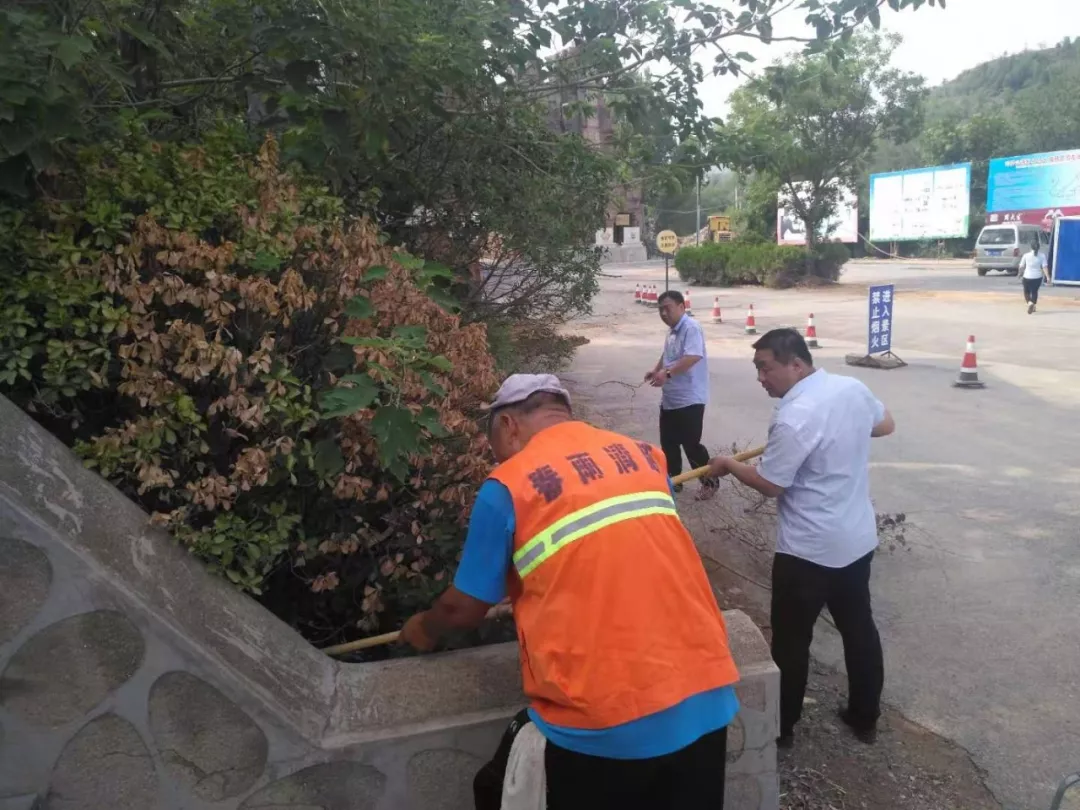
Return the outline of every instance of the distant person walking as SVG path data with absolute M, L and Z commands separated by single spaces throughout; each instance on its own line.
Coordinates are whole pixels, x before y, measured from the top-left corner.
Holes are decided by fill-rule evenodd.
M 803 705 L 814 625 L 826 605 L 842 638 L 848 679 L 848 701 L 838 716 L 864 743 L 875 741 L 884 674 L 882 646 L 872 613 L 870 587 L 871 562 L 878 543 L 875 511 L 870 498 L 868 474 L 871 438 L 890 435 L 896 427 L 888 411 L 861 381 L 815 368 L 804 338 L 790 328 L 770 331 L 754 344 L 758 380 L 768 395 L 779 400 L 770 425 L 765 452 L 757 468 L 724 456 L 710 461 L 714 476 L 730 475 L 767 497 L 778 498 L 779 527 L 772 573 L 771 621 L 773 658 L 780 670 L 780 747 L 790 747 Z
M 1031 314 L 1035 312 L 1037 306 L 1039 291 L 1043 281 L 1050 282 L 1046 258 L 1039 253 L 1039 243 L 1036 241 L 1031 244 L 1031 249 L 1021 259 L 1019 270 L 1021 277 L 1025 302 L 1028 304 L 1027 313 Z
M 704 412 L 708 399 L 709 384 L 705 341 L 700 324 L 686 313 L 685 300 L 679 292 L 669 290 L 661 294 L 658 300 L 660 317 L 669 328 L 663 352 L 655 367 L 645 375 L 645 380 L 655 387 L 663 388 L 659 424 L 660 444 L 666 459 L 668 476 L 674 477 L 682 473 L 682 454 L 684 450 L 693 469 L 709 464 L 709 452 L 702 442 Z M 698 498 L 704 501 L 717 493 L 718 482 L 712 478 L 704 478 Z M 678 484 L 675 491 L 682 490 Z

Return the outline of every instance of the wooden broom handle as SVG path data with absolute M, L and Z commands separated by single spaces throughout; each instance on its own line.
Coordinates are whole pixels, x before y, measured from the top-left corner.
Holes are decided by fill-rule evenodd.
M 709 466 L 704 466 L 676 476 L 671 480 L 675 484 L 680 484 L 706 476 L 709 472 Z M 741 462 L 746 462 L 763 454 L 766 447 L 763 446 L 739 453 L 733 456 L 734 460 Z
M 400 636 L 400 630 L 386 633 L 324 648 L 321 651 L 328 655 L 339 655 L 396 642 Z M 502 617 L 512 613 L 509 602 L 503 602 L 489 609 L 484 620 Z
M 354 641 L 323 648 L 322 652 L 328 655 L 335 656 L 396 642 L 400 636 L 400 631 L 394 631 Z M 704 466 L 679 475 L 672 479 L 674 484 L 680 484 L 706 476 L 709 471 L 709 466 Z M 511 614 L 509 603 L 500 603 L 489 610 L 485 618 L 491 619 Z M 736 461 L 745 462 L 761 455 L 765 451 L 763 446 L 737 454 L 733 457 Z

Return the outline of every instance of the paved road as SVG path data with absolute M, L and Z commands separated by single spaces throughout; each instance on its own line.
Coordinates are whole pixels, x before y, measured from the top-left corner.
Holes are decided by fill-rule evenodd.
M 802 325 L 813 310 L 823 348 L 814 354 L 819 366 L 863 378 L 889 406 L 898 421 L 898 435 L 875 443 L 872 485 L 878 512 L 907 513 L 909 550 L 879 556 L 873 588 L 887 652 L 887 699 L 912 719 L 963 746 L 986 773 L 989 786 L 1007 808 L 1045 809 L 1062 774 L 1080 769 L 1080 361 L 1080 289 L 1050 289 L 1038 314 L 1027 316 L 1016 279 L 991 276 L 980 279 L 967 264 L 850 264 L 837 288 L 794 291 L 692 289 L 696 314 L 705 321 L 714 295 L 719 295 L 726 323 L 707 326 L 712 397 L 706 440 L 714 447 L 763 441 L 772 405 L 756 383 L 742 320 L 748 303 L 755 303 L 759 333 L 775 325 Z M 663 264 L 610 267 L 594 315 L 576 326 L 592 341 L 580 350 L 571 375 L 583 387 L 615 379 L 635 383 L 658 356 L 665 329 L 654 312 L 631 304 L 634 282 L 663 283 Z M 849 368 L 842 361 L 847 352 L 865 352 L 866 286 L 886 281 L 897 284 L 894 349 L 910 366 L 889 372 Z M 657 391 L 608 385 L 593 389 L 593 402 L 629 430 L 656 440 Z M 977 335 L 983 391 L 952 388 L 968 333 Z M 832 663 L 841 663 L 838 641 L 821 628 L 816 653 Z

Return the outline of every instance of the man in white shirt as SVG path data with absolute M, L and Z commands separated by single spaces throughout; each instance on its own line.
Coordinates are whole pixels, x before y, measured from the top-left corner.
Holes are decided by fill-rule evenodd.
M 808 674 L 810 645 L 814 626 L 823 607 L 827 606 L 843 641 L 849 688 L 847 706 L 840 710 L 840 718 L 866 743 L 874 742 L 884 676 L 881 643 L 872 613 L 869 587 L 871 560 L 878 543 L 875 511 L 870 499 L 868 476 L 870 438 L 891 435 L 896 425 L 883 404 L 858 380 L 815 369 L 806 341 L 793 329 L 770 330 L 754 344 L 758 380 L 769 395 L 780 400 L 772 418 L 766 449 L 758 468 L 722 456 L 709 462 L 716 476 L 730 474 L 766 496 L 778 498 L 779 527 L 772 576 L 772 655 L 781 672 L 780 747 L 790 747 L 801 712 Z
M 1031 246 L 1031 250 L 1022 257 L 1019 267 L 1023 288 L 1025 301 L 1028 305 L 1027 311 L 1029 315 L 1035 312 L 1038 300 L 1039 290 L 1044 279 L 1049 283 L 1048 269 L 1046 259 L 1039 252 L 1039 241 L 1034 241 Z

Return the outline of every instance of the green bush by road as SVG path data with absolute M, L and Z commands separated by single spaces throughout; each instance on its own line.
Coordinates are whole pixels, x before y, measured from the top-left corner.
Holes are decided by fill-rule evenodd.
M 802 247 L 735 241 L 726 243 L 710 243 L 681 249 L 674 260 L 681 280 L 688 283 L 713 286 L 762 285 L 781 288 L 793 286 L 809 276 L 829 281 L 837 281 L 842 267 L 850 256 L 844 245 L 830 244 L 822 245 L 813 250 Z

